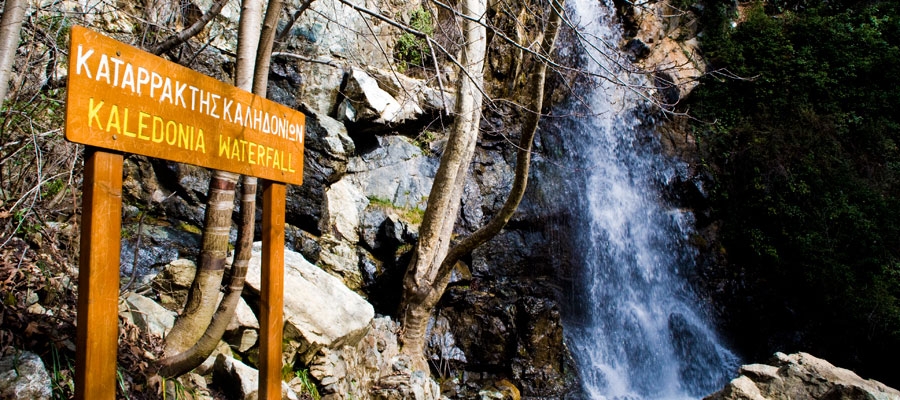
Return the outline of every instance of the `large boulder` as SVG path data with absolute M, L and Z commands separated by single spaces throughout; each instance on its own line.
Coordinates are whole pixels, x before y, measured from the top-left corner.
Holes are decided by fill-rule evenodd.
M 32 352 L 12 349 L 12 351 L 0 358 L 0 399 L 46 399 L 51 397 L 51 379 L 40 357 Z
M 300 253 L 286 250 L 284 264 L 285 269 L 284 276 L 284 342 L 290 346 L 286 354 L 301 364 L 307 365 L 322 348 L 336 349 L 346 345 L 355 345 L 366 333 L 374 316 L 374 309 L 367 301 L 348 288 L 337 278 L 306 261 Z M 253 249 L 253 255 L 249 263 L 246 282 L 248 290 L 258 295 L 261 287 L 261 244 L 255 243 Z
M 788 355 L 779 352 L 766 364 L 758 364 L 746 365 L 740 368 L 740 376 L 728 383 L 724 389 L 704 398 L 704 400 L 757 400 L 780 399 L 875 400 L 900 400 L 900 391 L 873 380 L 865 380 L 852 371 L 834 366 L 828 362 L 806 353 L 800 353 Z

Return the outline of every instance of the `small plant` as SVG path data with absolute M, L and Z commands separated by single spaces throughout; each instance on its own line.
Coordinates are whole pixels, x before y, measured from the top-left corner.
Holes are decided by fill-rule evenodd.
M 406 70 L 409 66 L 424 66 L 430 54 L 426 40 L 409 32 L 404 32 L 398 39 L 395 48 L 395 56 L 399 62 L 398 69 L 402 72 Z M 433 21 L 431 13 L 420 6 L 414 10 L 410 16 L 410 28 L 414 29 L 428 36 L 432 35 L 434 30 Z
M 72 376 L 74 369 L 70 358 L 65 357 L 66 366 L 64 370 L 62 357 L 55 346 L 51 346 L 52 371 L 50 375 L 52 392 L 51 393 L 52 399 L 67 399 L 74 396 L 74 380 Z
M 316 386 L 312 381 L 310 377 L 308 369 L 304 369 L 295 371 L 295 375 L 300 381 L 302 387 L 304 391 L 298 394 L 308 393 L 314 400 L 320 400 L 321 398 Z

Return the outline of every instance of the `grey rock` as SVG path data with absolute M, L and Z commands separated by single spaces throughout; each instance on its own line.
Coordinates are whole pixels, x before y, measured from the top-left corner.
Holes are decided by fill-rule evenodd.
M 23 351 L 12 349 L 9 353 L 0 358 L 0 399 L 47 399 L 51 397 L 51 380 L 43 362 L 38 355 L 28 351 Z
M 124 305 L 120 310 L 120 314 L 128 313 L 136 326 L 143 331 L 159 337 L 164 337 L 171 329 L 175 324 L 176 313 L 167 309 L 154 301 L 142 295 L 132 292 L 125 297 Z
M 438 161 L 431 157 L 426 157 L 422 150 L 401 136 L 378 137 L 379 146 L 373 150 L 350 160 L 348 167 L 348 176 L 344 179 L 349 179 L 352 184 L 358 187 L 367 198 L 375 198 L 387 201 L 399 208 L 424 208 L 437 170 Z

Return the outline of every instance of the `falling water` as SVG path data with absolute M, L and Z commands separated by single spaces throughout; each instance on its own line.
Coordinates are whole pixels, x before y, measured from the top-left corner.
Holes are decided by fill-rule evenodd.
M 642 77 L 627 74 L 622 66 L 626 61 L 610 58 L 609 54 L 617 53 L 618 36 L 611 5 L 597 0 L 570 0 L 569 16 L 579 28 L 586 69 L 598 76 L 591 88 L 576 94 L 569 111 L 578 115 L 589 109 L 589 116 L 574 117 L 561 124 L 570 159 L 564 163 L 574 170 L 568 183 L 578 198 L 569 200 L 581 205 L 575 213 L 578 221 L 576 251 L 579 266 L 566 323 L 567 336 L 579 367 L 584 392 L 593 399 L 678 399 L 702 397 L 722 387 L 736 370 L 737 358 L 720 344 L 685 277 L 685 271 L 694 266 L 694 254 L 687 242 L 693 223 L 693 214 L 666 204 L 661 191 L 676 178 L 685 176 L 686 165 L 663 155 L 648 120 L 646 99 L 641 94 Z

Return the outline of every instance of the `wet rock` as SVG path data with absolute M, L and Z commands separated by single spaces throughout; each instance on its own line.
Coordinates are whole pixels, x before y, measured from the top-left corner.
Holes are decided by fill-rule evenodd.
M 10 348 L 8 353 L 0 359 L 0 398 L 7 399 L 46 399 L 51 397 L 51 379 L 40 357 L 32 352 Z
M 715 365 L 737 365 L 737 361 L 722 359 L 722 352 L 717 349 L 715 343 L 708 332 L 702 332 L 700 325 L 692 323 L 684 314 L 674 313 L 669 316 L 668 325 L 670 335 L 676 355 L 676 359 L 681 361 L 679 368 L 679 373 L 682 382 L 696 382 L 696 387 L 703 387 L 708 388 L 715 387 L 728 379 L 724 370 L 718 369 L 710 370 L 706 366 Z M 692 393 L 699 396 L 705 393 Z
M 479 391 L 494 382 L 505 377 L 514 378 L 524 396 L 560 397 L 569 392 L 574 384 L 572 380 L 573 365 L 563 342 L 563 334 L 558 305 L 553 301 L 552 288 L 539 281 L 493 284 L 485 286 L 476 279 L 472 285 L 479 288 L 452 287 L 446 295 L 439 312 L 450 321 L 456 344 L 466 357 L 466 363 L 460 367 L 468 371 L 495 371 L 477 375 L 469 373 L 467 382 L 463 382 L 454 390 L 459 392 L 459 398 L 470 398 L 479 396 Z
M 739 377 L 733 380 L 722 390 L 704 398 L 704 400 L 791 399 L 866 400 L 874 399 L 895 400 L 900 399 L 900 391 L 886 386 L 878 381 L 863 379 L 852 371 L 834 366 L 826 361 L 803 352 L 789 355 L 779 352 L 766 364 L 754 364 L 741 367 Z
M 200 246 L 200 235 L 169 226 L 161 226 L 144 223 L 141 230 L 141 242 L 138 248 L 137 269 L 138 287 L 150 281 L 160 270 L 165 265 L 180 258 L 195 256 Z M 122 246 L 120 252 L 120 264 L 124 282 L 129 281 L 132 273 L 137 242 L 138 223 L 132 224 L 123 224 L 123 230 L 128 236 L 122 240 Z
M 285 264 L 284 286 L 291 289 L 284 292 L 284 314 L 285 318 L 284 339 L 289 348 L 285 350 L 288 356 L 305 365 L 323 348 L 333 349 L 356 344 L 367 332 L 374 315 L 373 307 L 361 297 L 349 289 L 339 280 L 306 261 L 298 252 L 285 251 Z M 255 243 L 253 249 L 253 255 L 248 266 L 247 289 L 257 296 L 261 287 L 260 244 Z

